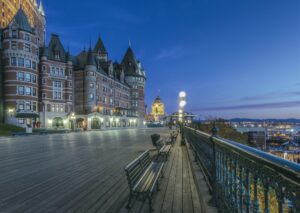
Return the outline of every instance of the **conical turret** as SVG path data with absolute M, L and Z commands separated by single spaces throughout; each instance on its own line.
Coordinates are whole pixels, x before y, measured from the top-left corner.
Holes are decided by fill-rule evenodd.
M 91 47 L 88 52 L 87 58 L 86 65 L 95 65 L 96 67 L 95 57 L 94 59 L 93 53 Z
M 45 16 L 45 13 L 43 5 L 42 0 L 40 0 L 40 4 L 38 9 L 39 13 L 43 16 Z

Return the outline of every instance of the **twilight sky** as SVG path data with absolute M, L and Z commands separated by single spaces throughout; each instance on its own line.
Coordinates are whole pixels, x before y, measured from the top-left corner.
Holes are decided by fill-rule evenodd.
M 121 60 L 128 45 L 128 37 L 136 54 L 141 61 L 148 76 L 146 92 L 146 101 L 149 106 L 157 95 L 161 96 L 166 105 L 167 113 L 177 110 L 177 98 L 179 90 L 185 90 L 187 94 L 187 110 L 196 113 L 201 117 L 214 116 L 225 118 L 239 117 L 260 118 L 284 118 L 293 117 L 300 118 L 300 0 L 185 0 L 111 0 L 107 1 L 99 0 L 43 0 L 47 18 L 47 35 L 54 32 L 60 35 L 65 47 L 69 46 L 72 53 L 76 54 L 84 48 L 88 48 L 90 39 L 95 44 L 98 35 L 101 36 L 112 60 Z

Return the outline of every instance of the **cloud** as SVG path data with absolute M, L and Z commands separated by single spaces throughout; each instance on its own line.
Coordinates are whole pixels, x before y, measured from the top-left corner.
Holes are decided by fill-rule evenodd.
M 287 108 L 300 107 L 300 101 L 287 101 L 285 102 L 281 102 L 265 103 L 251 104 L 247 104 L 223 106 L 212 107 L 208 107 L 196 109 L 192 110 L 194 111 L 218 111 L 237 110 L 242 110 L 265 109 L 272 109 Z
M 265 94 L 253 96 L 246 96 L 239 99 L 239 101 L 255 101 L 275 99 L 282 98 L 288 98 L 300 96 L 300 91 L 288 91 L 286 92 L 270 92 Z
M 183 56 L 185 54 L 186 50 L 183 46 L 177 45 L 171 47 L 170 48 L 162 49 L 159 54 L 155 57 L 157 61 L 158 60 L 171 58 L 175 59 L 173 58 L 179 58 Z

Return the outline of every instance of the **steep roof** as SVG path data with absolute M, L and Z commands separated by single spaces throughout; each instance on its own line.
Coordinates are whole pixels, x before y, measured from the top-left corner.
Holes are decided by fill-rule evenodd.
M 141 77 L 144 77 L 145 79 L 145 74 L 143 70 L 139 65 L 140 65 L 138 60 L 137 60 L 133 51 L 131 47 L 128 47 L 128 48 L 122 61 L 122 65 L 124 68 L 125 75 Z
M 18 25 L 19 29 L 33 33 L 34 31 L 30 24 L 28 20 L 28 18 L 25 13 L 23 9 L 21 8 L 23 7 L 21 7 L 16 14 L 12 20 L 11 23 L 15 22 Z
M 51 37 L 49 44 L 47 48 L 47 50 L 44 50 L 47 55 L 48 58 L 52 60 L 61 61 L 65 62 L 67 58 L 66 56 L 66 52 L 62 44 L 58 35 L 54 34 L 52 34 Z M 59 54 L 59 58 L 56 57 L 56 53 L 58 52 Z
M 45 13 L 43 5 L 42 0 L 40 0 L 40 4 L 38 9 L 39 13 L 43 16 L 45 16 Z
M 107 51 L 101 38 L 102 37 L 99 37 L 97 42 L 94 48 L 94 52 L 107 53 Z
M 95 57 L 94 56 L 91 48 L 89 48 L 89 49 L 86 61 L 86 65 L 92 65 L 96 66 Z
M 161 99 L 158 95 L 154 101 L 154 103 L 162 103 Z

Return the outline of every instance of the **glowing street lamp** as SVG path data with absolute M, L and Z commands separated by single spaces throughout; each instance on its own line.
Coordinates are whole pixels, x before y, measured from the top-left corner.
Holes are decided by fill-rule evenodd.
M 72 122 L 72 130 L 75 130 L 75 121 L 76 117 L 74 112 L 72 112 L 70 118 Z
M 186 93 L 183 91 L 182 90 L 179 94 L 180 99 L 181 98 L 185 98 L 186 97 Z
M 184 108 L 186 105 L 186 93 L 183 91 L 182 90 L 179 94 L 179 107 L 178 116 L 178 120 L 180 124 L 181 140 L 181 145 L 185 145 L 185 140 L 183 128 L 184 118 Z

